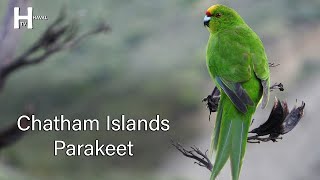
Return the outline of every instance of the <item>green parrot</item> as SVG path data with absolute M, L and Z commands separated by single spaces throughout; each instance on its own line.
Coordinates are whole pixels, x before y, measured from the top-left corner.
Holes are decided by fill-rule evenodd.
M 217 176 L 229 158 L 231 163 L 232 179 L 237 180 L 239 179 L 240 172 L 245 153 L 249 128 L 252 117 L 260 101 L 263 109 L 268 103 L 270 86 L 269 65 L 263 44 L 257 34 L 250 28 L 236 11 L 226 6 L 218 4 L 210 7 L 206 12 L 204 19 L 204 24 L 210 33 L 210 35 L 207 46 L 206 62 L 209 73 L 214 82 L 220 91 L 221 95 L 216 118 L 215 126 L 211 142 L 211 152 L 216 151 L 215 161 L 213 167 L 210 180 L 214 180 Z

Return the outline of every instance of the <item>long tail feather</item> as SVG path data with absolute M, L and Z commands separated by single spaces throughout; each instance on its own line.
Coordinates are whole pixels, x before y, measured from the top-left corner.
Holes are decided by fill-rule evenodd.
M 238 180 L 239 178 L 241 168 L 243 159 L 245 154 L 247 140 L 247 136 L 250 124 L 252 113 L 251 109 L 245 114 L 241 113 L 243 112 L 238 111 L 229 98 L 224 94 L 222 94 L 219 106 L 221 106 L 218 111 L 217 119 L 219 122 L 219 131 L 216 130 L 217 126 L 217 121 L 214 133 L 215 135 L 212 141 L 213 147 L 216 147 L 216 153 L 215 160 L 210 180 L 215 180 L 218 175 L 227 161 L 230 156 L 230 158 L 232 173 L 233 180 Z M 216 138 L 218 135 L 218 140 Z
M 218 144 L 217 149 L 215 161 L 211 175 L 211 176 L 210 180 L 214 180 L 217 176 L 227 161 L 229 157 L 232 143 L 231 145 L 232 121 L 230 120 L 226 120 L 221 123 L 221 126 L 224 128 L 221 128 L 219 136 Z
M 220 102 L 219 102 L 217 114 L 215 122 L 214 132 L 212 134 L 211 140 L 212 144 L 211 142 L 210 152 L 210 156 L 212 156 L 214 151 L 218 149 L 217 148 L 219 137 L 220 130 L 221 124 L 222 115 L 223 109 L 221 103 L 224 100 L 220 99 Z
M 247 121 L 250 119 L 235 119 L 233 124 L 232 131 L 232 148 L 230 156 L 231 163 L 231 167 L 233 180 L 238 180 L 239 178 L 240 172 L 242 165 L 242 163 L 245 153 L 247 141 L 247 136 L 249 128 L 249 125 Z

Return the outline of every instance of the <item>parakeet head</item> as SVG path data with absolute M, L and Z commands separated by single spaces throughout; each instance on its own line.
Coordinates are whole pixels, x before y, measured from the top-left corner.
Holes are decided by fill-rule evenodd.
M 214 33 L 224 29 L 230 28 L 230 26 L 244 24 L 244 21 L 236 11 L 228 7 L 223 5 L 218 4 L 210 7 L 206 12 L 206 14 L 204 18 L 204 26 L 206 26 L 208 28 L 209 32 Z

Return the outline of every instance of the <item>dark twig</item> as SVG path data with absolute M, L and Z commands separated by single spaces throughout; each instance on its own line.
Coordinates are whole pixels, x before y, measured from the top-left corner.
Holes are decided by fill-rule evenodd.
M 248 137 L 247 142 L 250 143 L 258 143 L 271 141 L 275 142 L 279 142 L 276 140 L 280 140 L 283 138 L 281 137 L 271 136 L 271 135 L 267 137 L 263 137 L 256 135 L 254 136 L 252 136 Z
M 195 164 L 199 165 L 199 166 L 207 168 L 210 172 L 212 170 L 213 166 L 210 160 L 207 156 L 207 151 L 206 153 L 200 152 L 202 151 L 198 148 L 194 146 L 195 147 L 191 147 L 191 150 L 188 150 L 183 147 L 180 143 L 174 142 L 172 139 L 171 141 L 172 145 L 185 156 L 192 159 L 196 160 Z
M 269 67 L 276 67 L 280 65 L 281 64 L 269 63 Z
M 270 87 L 270 91 L 272 91 L 276 89 L 279 89 L 280 91 L 284 91 L 284 87 L 282 83 L 276 83 L 274 84 Z
M 27 132 L 28 131 L 21 131 L 18 127 L 16 122 L 7 128 L 0 131 L 0 150 L 4 148 L 13 144 L 23 137 Z M 33 113 L 34 115 L 34 111 L 32 106 L 28 106 L 25 111 L 24 115 L 28 116 L 29 118 Z M 30 121 L 29 121 L 26 119 L 22 119 L 20 125 L 21 123 L 22 128 L 24 128 L 30 125 Z

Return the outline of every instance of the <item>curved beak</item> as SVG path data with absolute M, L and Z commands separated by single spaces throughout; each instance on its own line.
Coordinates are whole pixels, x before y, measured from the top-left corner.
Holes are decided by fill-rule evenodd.
M 207 16 L 205 16 L 203 21 L 204 25 L 205 26 L 209 27 L 209 23 L 211 19 L 211 17 L 210 17 L 206 15 Z

